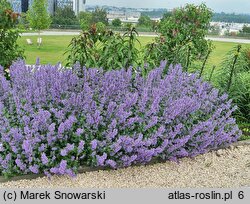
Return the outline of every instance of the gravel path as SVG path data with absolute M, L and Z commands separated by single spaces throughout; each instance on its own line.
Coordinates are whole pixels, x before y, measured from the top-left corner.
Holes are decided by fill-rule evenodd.
M 164 187 L 191 187 L 195 188 L 204 187 L 218 188 L 227 187 L 250 187 L 250 146 L 239 146 L 241 147 L 232 148 L 224 150 L 220 150 L 195 157 L 194 159 L 186 158 L 182 159 L 179 164 L 171 162 L 162 163 L 148 166 L 132 167 L 125 169 L 107 171 L 91 172 L 78 175 L 78 177 L 74 179 L 63 176 L 60 177 L 56 176 L 49 180 L 46 178 L 40 178 L 33 180 L 24 180 L 0 184 L 0 187 L 32 188 L 36 187 L 41 188 L 68 187 L 89 188 L 125 188 Z

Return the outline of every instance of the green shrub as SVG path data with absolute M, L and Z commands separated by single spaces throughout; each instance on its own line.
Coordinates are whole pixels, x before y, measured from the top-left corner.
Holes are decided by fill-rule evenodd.
M 85 32 L 78 36 L 73 38 L 66 53 L 68 54 L 67 60 L 68 62 L 67 66 L 71 66 L 77 62 L 79 62 L 81 66 L 94 67 L 101 67 L 105 70 L 127 68 L 132 65 L 136 67 L 142 63 L 139 49 L 136 48 L 135 43 L 139 42 L 137 38 L 138 33 L 136 31 L 134 27 L 130 27 L 123 35 L 105 29 L 105 25 L 102 23 L 98 23 L 97 25 L 93 25 L 89 31 Z
M 13 12 L 9 3 L 6 0 L 2 0 L 0 6 L 0 57 L 0 65 L 4 67 L 5 71 L 7 76 L 9 66 L 11 65 L 13 60 L 15 60 L 19 58 L 23 58 L 23 50 L 19 47 L 17 43 L 17 39 L 19 38 L 19 32 L 16 28 L 16 24 L 19 16 L 19 14 Z
M 205 58 L 209 49 L 209 42 L 205 38 L 208 32 L 210 26 L 210 22 L 212 15 L 211 10 L 204 4 L 197 6 L 192 4 L 188 4 L 182 8 L 178 8 L 173 11 L 171 15 L 166 15 L 159 25 L 159 29 L 161 36 L 156 38 L 154 44 L 149 45 L 146 52 L 148 53 L 145 60 L 156 65 L 155 62 L 159 62 L 161 60 L 168 60 L 168 64 L 174 64 L 181 63 L 185 70 L 187 71 L 193 61 L 198 60 L 203 61 Z
M 79 22 L 73 10 L 70 6 L 66 6 L 63 8 L 57 8 L 54 16 L 52 16 L 52 22 L 53 24 L 62 25 L 75 25 L 79 24 Z
M 240 140 L 250 140 L 250 123 L 241 123 L 243 124 L 239 124 L 239 127 L 242 131 L 242 137 L 241 135 Z
M 246 121 L 250 122 L 250 71 L 246 72 L 243 72 L 238 74 L 237 76 L 237 80 L 233 83 L 231 88 L 230 89 L 229 94 L 233 101 L 237 106 L 238 108 L 236 112 L 235 113 L 239 121 L 248 122 Z
M 121 20 L 117 18 L 112 21 L 112 26 L 116 27 L 120 27 L 122 24 Z
M 221 65 L 221 71 L 217 77 L 217 83 L 222 91 L 227 91 L 230 97 L 233 101 L 238 107 L 236 114 L 238 120 L 242 122 L 250 122 L 250 72 L 249 49 L 243 49 L 241 45 L 238 45 L 228 52 L 225 57 Z

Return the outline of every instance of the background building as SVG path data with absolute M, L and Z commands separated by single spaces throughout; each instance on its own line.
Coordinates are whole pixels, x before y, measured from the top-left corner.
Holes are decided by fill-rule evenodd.
M 22 12 L 27 12 L 29 7 L 29 0 L 21 0 L 21 8 Z
M 14 12 L 21 13 L 22 11 L 22 0 L 8 0 L 11 4 Z
M 117 18 L 120 19 L 122 23 L 130 23 L 137 24 L 139 19 L 141 15 L 141 13 L 140 12 L 130 11 L 109 11 L 107 15 L 108 20 L 110 23 L 115 19 Z
M 81 11 L 85 11 L 85 8 L 86 0 L 48 0 L 48 12 L 52 15 L 54 14 L 57 7 L 61 7 L 62 8 L 66 6 L 71 6 L 76 15 L 78 15 Z M 34 0 L 8 0 L 11 4 L 13 8 L 14 11 L 19 13 L 23 12 L 27 12 L 28 8 L 33 4 Z
M 61 8 L 66 7 L 71 7 L 73 9 L 74 2 L 72 1 L 74 0 L 56 0 L 56 7 L 59 8 L 57 7 Z
M 29 7 L 32 5 L 34 0 L 28 0 Z
M 56 0 L 47 0 L 48 2 L 47 1 L 48 5 L 48 9 L 47 7 L 48 12 L 52 15 L 55 13 L 56 7 Z
M 72 9 L 75 13 L 77 16 L 81 11 L 85 11 L 85 8 L 86 0 L 56 0 L 56 7 L 58 7 L 62 8 L 66 6 L 68 6 L 72 8 Z
M 86 0 L 73 0 L 74 5 L 73 8 L 74 11 L 77 16 L 81 11 L 85 11 L 85 8 Z

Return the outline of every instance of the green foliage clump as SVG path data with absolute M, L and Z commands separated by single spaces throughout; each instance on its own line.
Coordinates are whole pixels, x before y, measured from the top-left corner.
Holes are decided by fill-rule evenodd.
M 211 10 L 204 4 L 197 6 L 192 4 L 188 4 L 182 8 L 178 8 L 173 11 L 171 15 L 167 13 L 162 20 L 159 26 L 159 30 L 161 34 L 161 36 L 157 38 L 153 44 L 148 46 L 148 54 L 146 60 L 149 61 L 149 60 L 153 63 L 158 62 L 162 60 L 168 60 L 168 64 L 174 64 L 181 63 L 184 68 L 187 71 L 192 62 L 196 60 L 204 60 L 204 57 L 208 52 L 210 45 L 209 41 L 206 40 L 205 37 L 208 32 L 212 15 Z M 152 47 L 156 48 L 151 51 Z M 154 66 L 158 64 L 153 64 Z M 150 59 L 154 59 L 153 61 Z
M 101 33 L 105 32 L 107 27 L 104 23 L 100 22 L 99 22 L 95 24 L 97 33 Z
M 80 22 L 80 26 L 83 31 L 87 31 L 90 30 L 92 25 L 95 25 L 100 28 L 102 27 L 103 31 L 108 24 L 107 11 L 104 9 L 98 7 L 92 12 L 80 12 L 80 13 L 78 17 Z
M 34 0 L 34 1 L 31 7 L 28 11 L 27 14 L 27 18 L 30 24 L 30 27 L 36 30 L 40 33 L 41 30 L 49 28 L 49 27 L 51 23 L 51 19 L 49 14 L 47 10 L 47 0 Z
M 85 31 L 90 29 L 91 25 L 92 17 L 92 13 L 90 12 L 80 12 L 78 17 L 80 22 L 80 25 L 81 29 Z
M 157 22 L 153 23 L 149 17 L 144 15 L 140 16 L 138 27 L 143 26 L 149 26 L 155 30 L 159 25 L 161 36 L 155 38 L 155 40 L 152 44 L 148 44 L 140 53 L 135 44 L 138 40 L 135 36 L 138 34 L 132 24 L 125 24 L 124 27 L 126 31 L 124 36 L 112 34 L 105 29 L 105 22 L 95 21 L 97 19 L 106 19 L 106 11 L 98 8 L 92 13 L 92 22 L 95 23 L 92 27 L 92 31 L 84 32 L 83 37 L 74 38 L 69 47 L 69 53 L 68 62 L 73 65 L 77 60 L 83 65 L 90 67 L 109 67 L 118 68 L 132 66 L 139 66 L 145 68 L 147 67 L 147 71 L 159 65 L 162 60 L 167 60 L 169 64 L 176 64 L 180 63 L 186 72 L 192 63 L 193 62 L 199 60 L 203 62 L 201 70 L 201 75 L 205 67 L 208 58 L 213 48 L 210 41 L 206 41 L 205 37 L 209 28 L 209 24 L 212 14 L 212 12 L 203 4 L 197 6 L 189 4 L 182 8 L 178 8 L 170 14 L 168 11 L 160 25 Z M 100 60 L 103 56 L 105 61 Z M 84 30 L 86 31 L 89 25 Z
M 105 9 L 97 7 L 92 13 L 92 15 L 91 24 L 95 24 L 99 22 L 104 23 L 102 24 L 108 25 L 107 11 Z
M 222 91 L 227 91 L 230 97 L 238 108 L 236 114 L 238 121 L 243 122 L 250 122 L 250 49 L 243 49 L 241 45 L 238 45 L 227 53 L 221 65 L 221 71 L 218 76 L 217 82 Z
M 115 27 L 120 27 L 122 24 L 121 20 L 118 18 L 117 18 L 112 21 L 112 25 Z
M 53 24 L 64 25 L 75 25 L 79 24 L 79 22 L 73 10 L 70 6 L 66 6 L 62 8 L 57 8 L 55 14 L 52 18 L 52 22 Z
M 18 19 L 18 24 L 17 25 L 18 29 L 23 30 L 28 30 L 29 28 L 29 23 L 27 19 L 27 13 L 21 13 L 19 18 Z
M 152 21 L 149 16 L 145 15 L 141 15 L 138 21 L 138 26 L 145 27 L 152 27 Z
M 239 127 L 242 131 L 242 135 L 240 139 L 241 140 L 249 140 L 250 138 L 250 123 L 243 123 L 239 124 Z
M 81 66 L 92 67 L 101 67 L 105 70 L 127 68 L 132 65 L 136 67 L 141 64 L 140 59 L 142 59 L 140 56 L 140 51 L 136 48 L 135 43 L 139 42 L 137 38 L 138 34 L 134 27 L 130 27 L 122 36 L 120 33 L 115 33 L 104 28 L 104 24 L 99 23 L 93 25 L 89 31 L 84 32 L 79 36 L 73 38 L 68 48 L 67 54 L 68 54 L 67 60 L 68 62 L 67 66 L 71 66 L 77 62 L 79 62 Z
M 230 97 L 232 98 L 234 103 L 236 104 L 238 108 L 236 114 L 236 115 L 239 121 L 248 122 L 246 121 L 250 122 L 250 71 L 246 71 L 248 72 L 243 72 L 238 74 L 237 79 L 233 85 L 232 86 L 229 93 Z
M 0 5 L 0 57 L 0 65 L 3 66 L 7 76 L 8 74 L 8 69 L 12 63 L 12 61 L 17 59 L 19 58 L 23 58 L 23 50 L 18 46 L 17 41 L 20 35 L 18 29 L 16 29 L 17 19 L 18 21 L 19 14 L 13 12 L 9 3 L 5 0 L 3 0 Z
M 250 33 L 250 27 L 246 25 L 244 25 L 242 31 L 244 33 Z

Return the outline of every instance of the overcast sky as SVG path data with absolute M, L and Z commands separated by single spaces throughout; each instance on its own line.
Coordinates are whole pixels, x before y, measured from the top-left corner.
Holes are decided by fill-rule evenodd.
M 212 8 L 214 11 L 219 12 L 223 11 L 226 12 L 246 13 L 250 13 L 250 0 L 202 0 L 204 1 L 196 0 L 87 0 L 87 5 L 99 5 L 122 6 L 136 8 L 166 8 L 171 9 L 175 7 L 178 7 L 187 3 L 194 3 L 198 4 L 204 2 L 206 3 L 208 7 Z

